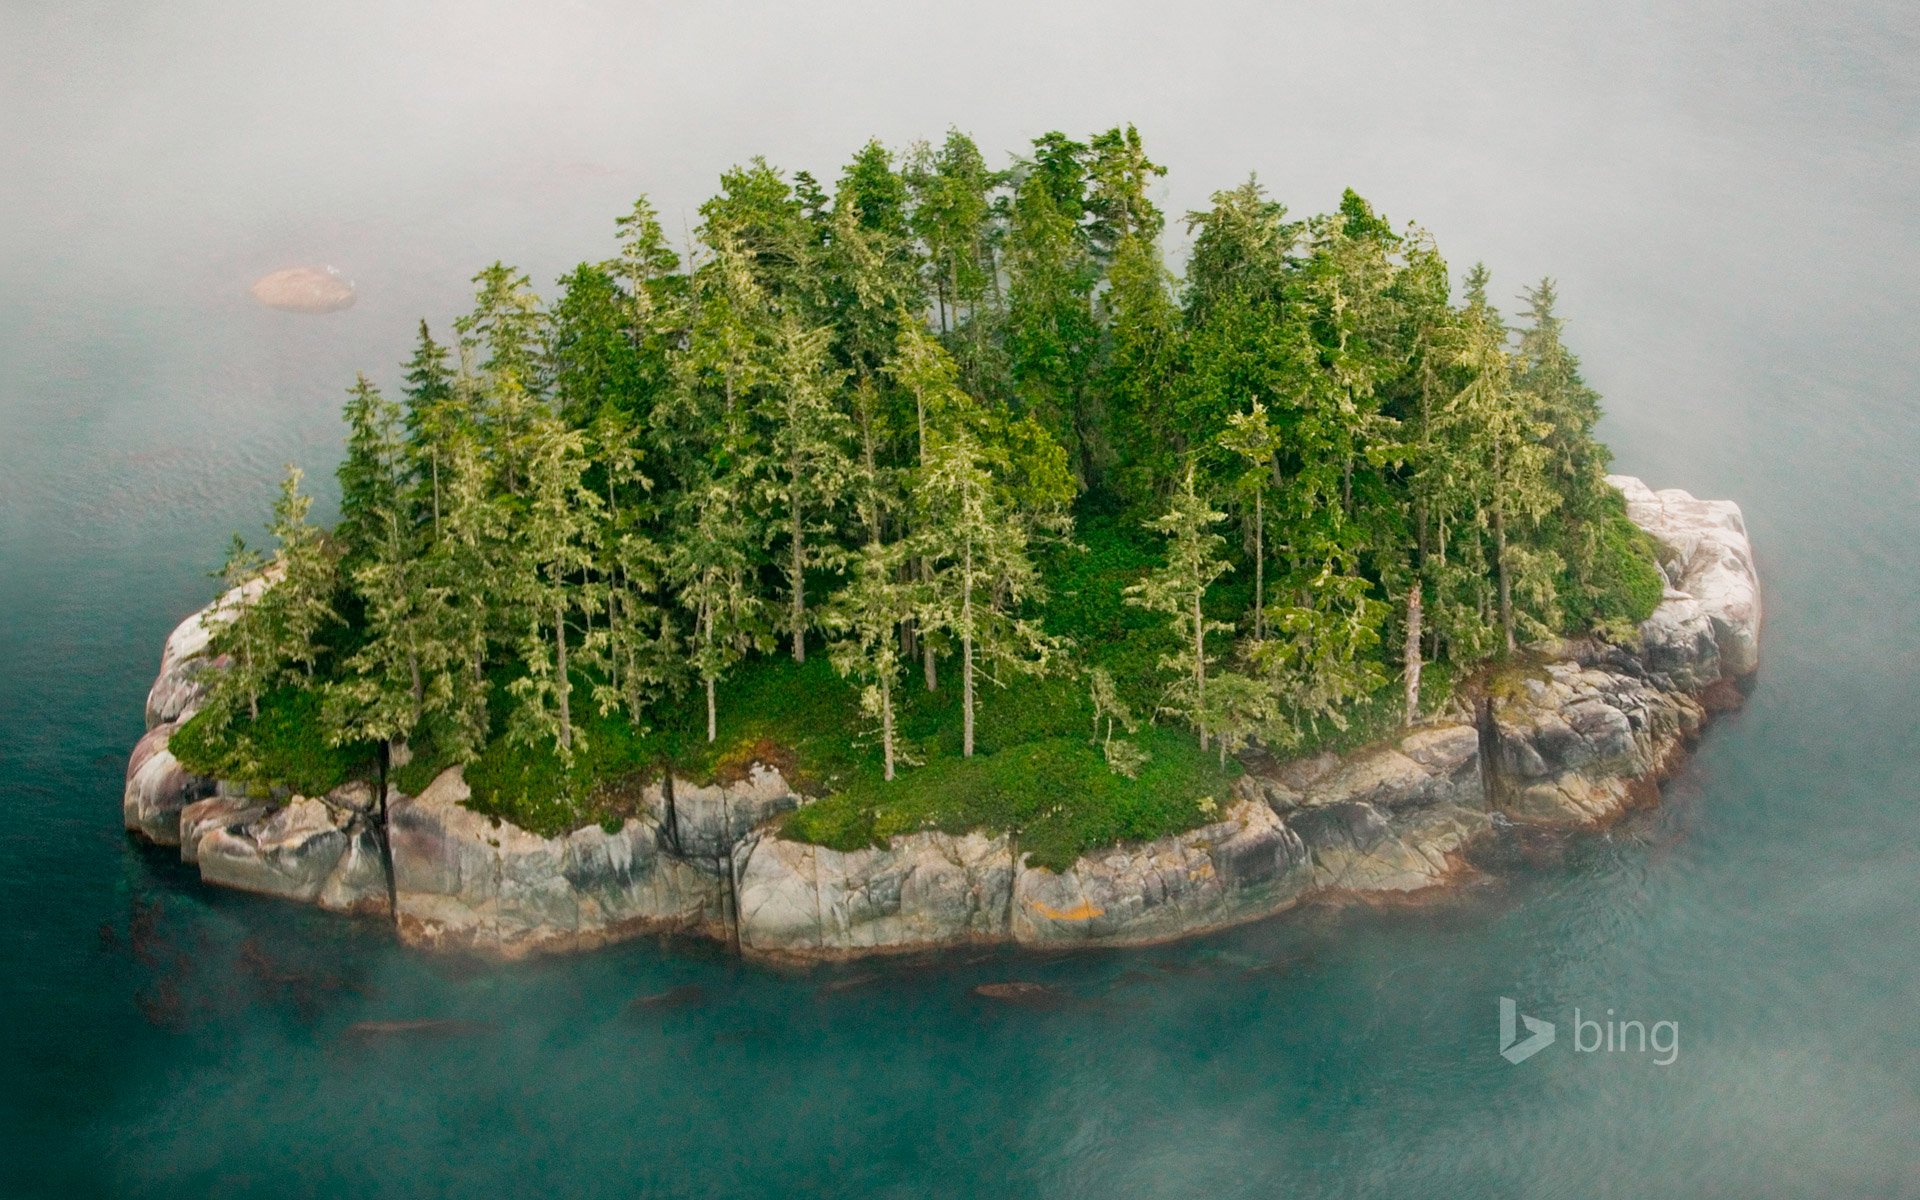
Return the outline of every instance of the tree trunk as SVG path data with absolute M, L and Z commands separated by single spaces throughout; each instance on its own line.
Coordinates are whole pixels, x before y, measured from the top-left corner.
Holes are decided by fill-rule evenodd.
M 391 827 L 388 796 L 391 743 L 383 739 L 380 743 L 378 761 L 379 844 L 386 878 L 390 920 L 398 927 L 397 882 L 391 846 Z
M 1204 640 L 1205 628 L 1202 607 L 1202 592 L 1197 588 L 1193 595 L 1192 618 L 1195 628 L 1195 676 L 1196 684 L 1194 717 L 1198 733 L 1200 747 L 1204 752 L 1210 744 L 1204 715 L 1205 707 L 1205 671 Z
M 709 675 L 704 679 L 707 726 L 707 743 L 715 742 L 717 735 L 716 682 L 713 676 Z M 703 643 L 710 654 L 713 643 L 714 614 L 711 601 L 704 606 L 702 617 Z
M 1256 641 L 1264 640 L 1265 626 L 1264 595 L 1264 525 L 1263 506 L 1264 488 L 1256 489 L 1255 556 L 1256 578 L 1254 633 Z
M 564 619 L 564 607 L 557 598 L 555 604 L 556 662 L 556 695 L 559 709 L 560 725 L 559 741 L 562 750 L 571 748 L 570 700 L 570 687 Z
M 974 675 L 973 630 L 971 618 L 973 582 L 972 575 L 972 548 L 970 544 L 965 551 L 962 580 L 965 589 L 962 601 L 961 623 L 963 659 L 962 665 L 963 681 L 963 757 L 971 758 L 974 751 Z
M 1501 492 L 1502 457 L 1500 448 L 1496 445 L 1494 460 L 1495 492 L 1491 513 L 1495 544 L 1495 555 L 1498 584 L 1499 614 L 1507 652 L 1512 653 L 1516 648 L 1511 598 L 1511 584 L 1507 559 L 1504 510 L 1504 498 Z
M 931 693 L 937 690 L 937 668 L 934 648 L 930 639 L 918 635 L 916 630 L 916 640 L 919 642 L 923 665 L 923 672 L 926 690 Z M 931 581 L 931 566 L 923 557 L 919 563 L 922 582 Z
M 973 641 L 971 635 L 962 637 L 963 660 L 962 665 L 963 689 L 963 757 L 973 757 L 975 732 L 974 713 L 974 688 Z
M 884 775 L 885 780 L 892 781 L 895 775 L 894 723 L 889 680 L 883 679 L 880 684 L 882 707 L 882 720 Z
M 1406 708 L 1405 723 L 1410 726 L 1418 719 L 1422 663 L 1421 648 L 1422 602 L 1420 584 L 1416 581 L 1410 586 L 1407 600 L 1404 659 Z
M 790 532 L 792 545 L 790 567 L 792 597 L 791 620 L 792 653 L 796 663 L 805 663 L 805 599 L 803 525 L 800 508 L 797 503 L 793 505 Z M 793 481 L 797 487 L 797 478 Z

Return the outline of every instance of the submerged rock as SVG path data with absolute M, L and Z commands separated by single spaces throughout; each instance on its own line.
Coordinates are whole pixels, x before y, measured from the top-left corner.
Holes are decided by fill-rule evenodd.
M 1069 995 L 1050 985 L 1029 981 L 1016 981 L 984 983 L 972 989 L 974 996 L 1022 1006 L 1044 1008 L 1055 1008 L 1064 1006 L 1072 999 Z
M 472 1036 L 494 1032 L 497 1028 L 493 1023 L 460 1019 L 435 1019 L 386 1020 L 357 1022 L 347 1027 L 342 1034 L 343 1039 L 354 1042 L 365 1043 L 394 1039 L 435 1039 Z
M 250 291 L 255 300 L 264 306 L 280 310 L 316 314 L 334 312 L 351 306 L 356 298 L 353 283 L 331 267 L 298 266 L 271 272 L 253 283 Z
M 631 1015 L 653 1012 L 702 1007 L 708 1002 L 708 994 L 705 988 L 697 983 L 673 987 L 663 992 L 637 997 L 629 1003 L 627 1012 Z

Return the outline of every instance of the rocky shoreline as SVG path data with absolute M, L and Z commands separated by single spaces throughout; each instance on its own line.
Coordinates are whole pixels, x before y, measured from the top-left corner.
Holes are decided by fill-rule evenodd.
M 758 765 L 741 781 L 706 785 L 670 778 L 648 788 L 643 812 L 612 832 L 595 825 L 550 839 L 469 810 L 459 769 L 444 772 L 416 796 L 389 794 L 390 870 L 376 823 L 373 788 L 351 783 L 323 797 L 249 795 L 244 788 L 186 773 L 166 745 L 201 700 L 211 605 L 172 631 L 147 703 L 147 730 L 130 757 L 122 810 L 127 829 L 153 843 L 177 847 L 207 882 L 390 919 L 405 944 L 507 957 L 583 949 L 654 931 L 702 932 L 757 957 L 837 958 L 983 942 L 1044 946 L 1137 944 L 1167 940 L 1270 915 L 1311 896 L 1395 896 L 1444 886 L 1470 874 L 1469 851 L 1514 827 L 1596 830 L 1656 796 L 1714 713 L 1737 705 L 1757 667 L 1762 605 L 1750 546 L 1739 507 L 1614 476 L 1634 521 L 1658 540 L 1669 588 L 1633 648 L 1569 641 L 1472 705 L 1347 755 L 1250 763 L 1220 821 L 1181 834 L 1083 856 L 1064 874 L 1026 865 L 1010 838 L 925 832 L 894 838 L 887 846 L 846 852 L 781 839 L 771 821 L 804 802 L 774 768 Z

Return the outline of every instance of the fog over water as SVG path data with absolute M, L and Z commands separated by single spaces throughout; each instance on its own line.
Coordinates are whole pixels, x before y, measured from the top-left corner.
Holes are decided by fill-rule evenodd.
M 866 1195 L 1920 1196 L 1920 797 L 1913 762 L 1920 722 L 1920 337 L 1920 13 L 1907 4 L 999 4 L 123 4 L 13 0 L 0 9 L 0 1054 L 0 1195 Z M 120 780 L 165 631 L 204 600 L 228 533 L 256 527 L 284 461 L 300 461 L 329 499 L 342 393 L 358 369 L 392 385 L 421 315 L 443 333 L 485 263 L 517 262 L 544 292 L 573 263 L 610 254 L 614 219 L 644 190 L 679 230 L 727 167 L 754 154 L 830 179 L 870 135 L 896 147 L 959 126 L 999 165 L 1046 129 L 1083 134 L 1131 120 L 1169 174 L 1158 186 L 1174 261 L 1185 256 L 1178 216 L 1253 172 L 1298 215 L 1329 209 L 1351 185 L 1392 218 L 1429 227 L 1458 271 L 1484 258 L 1499 301 L 1552 274 L 1621 471 L 1744 505 L 1768 590 L 1763 676 L 1747 710 L 1717 726 L 1660 811 L 1521 877 L 1412 912 L 1300 913 L 1175 948 L 1042 959 L 1009 955 L 796 975 L 745 967 L 695 947 L 638 944 L 575 960 L 469 972 L 394 949 L 379 929 L 209 889 L 119 831 Z M 1515 1067 L 1495 1053 L 1499 995 L 1539 1015 L 1677 1020 L 1683 1047 L 1674 1065 L 1559 1046 Z M 246 292 L 260 274 L 296 264 L 332 265 L 357 284 L 355 307 L 322 317 L 264 310 Z M 368 1049 L 339 1042 L 352 1021 L 429 1016 L 494 1021 L 474 1040 Z M 997 1011 L 969 997 L 974 983 L 1016 976 L 1054 981 L 1088 1002 L 1060 1012 Z M 309 995 L 242 977 L 230 964 L 249 937 L 336 979 Z M 178 964 L 131 960 L 123 930 L 153 902 Z M 691 983 L 708 1003 L 631 1021 L 629 999 Z M 141 1015 L 168 988 L 193 1016 L 179 1031 Z

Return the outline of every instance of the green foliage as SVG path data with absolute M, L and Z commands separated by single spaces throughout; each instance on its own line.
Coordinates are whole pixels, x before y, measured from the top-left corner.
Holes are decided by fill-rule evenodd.
M 320 796 L 350 779 L 371 777 L 373 746 L 361 741 L 336 746 L 328 737 L 318 693 L 285 684 L 261 695 L 257 719 L 238 713 L 229 716 L 216 706 L 208 706 L 184 723 L 169 739 L 168 747 L 184 768 L 195 774 L 242 783 L 263 789 L 279 786 L 307 796 Z
M 1184 281 L 1166 270 L 1152 188 L 1163 172 L 1131 124 L 1077 138 L 1053 130 L 1003 173 L 959 130 L 900 154 L 869 141 L 827 188 L 758 159 L 724 173 L 682 261 L 644 197 L 616 222 L 611 257 L 569 271 L 550 305 L 504 262 L 483 269 L 451 350 L 420 326 L 398 405 L 362 377 L 349 392 L 340 525 L 329 535 L 310 524 L 295 470 L 274 505 L 270 560 L 237 540 L 224 568 L 213 650 L 230 664 L 178 744 L 211 774 L 306 788 L 359 768 L 378 739 L 413 749 L 395 779 L 414 791 L 447 765 L 466 764 L 475 807 L 546 833 L 635 813 L 643 781 L 669 769 L 704 780 L 772 761 L 825 798 L 791 819 L 790 834 L 845 846 L 915 828 L 1002 830 L 1051 867 L 1116 838 L 1154 837 L 1210 819 L 1247 744 L 1301 752 L 1384 736 L 1533 641 L 1570 630 L 1626 639 L 1663 590 L 1651 547 L 1606 483 L 1598 398 L 1581 377 L 1551 279 L 1527 289 L 1514 327 L 1491 305 L 1485 269 L 1467 275 L 1462 304 L 1430 235 L 1394 225 L 1350 189 L 1334 211 L 1296 222 L 1251 179 L 1185 219 L 1193 244 Z
M 1030 864 L 1064 871 L 1077 856 L 1117 842 L 1152 839 L 1204 823 L 1203 798 L 1225 808 L 1232 776 L 1173 730 L 1147 729 L 1136 740 L 1147 756 L 1132 778 L 1109 769 L 1101 751 L 1079 736 L 1054 737 L 1024 743 L 969 759 L 939 758 L 887 785 L 864 776 L 843 790 L 793 814 L 782 829 L 787 836 L 847 851 L 875 844 L 896 835 L 918 831 L 1013 833 Z

